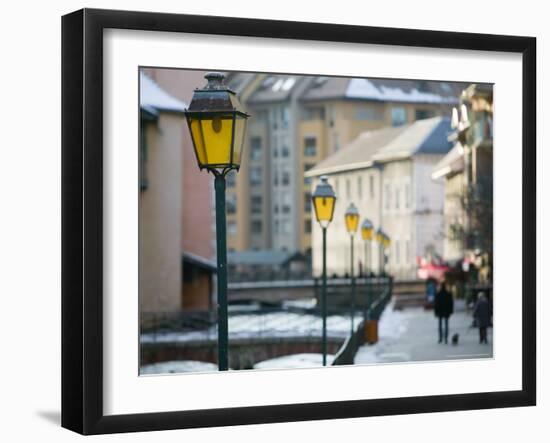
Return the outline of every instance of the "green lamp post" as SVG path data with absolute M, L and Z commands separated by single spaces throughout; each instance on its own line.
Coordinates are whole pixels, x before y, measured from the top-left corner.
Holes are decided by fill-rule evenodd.
M 246 129 L 246 123 L 249 116 L 244 110 L 235 93 L 224 84 L 225 76 L 221 73 L 208 73 L 205 77 L 208 82 L 206 86 L 195 90 L 189 107 L 185 112 L 199 168 L 205 169 L 214 175 L 215 179 L 216 230 L 217 250 L 217 299 L 218 321 L 218 366 L 220 371 L 228 371 L 228 325 L 227 302 L 227 268 L 225 197 L 225 176 L 231 170 L 239 170 Z
M 359 213 L 356 207 L 353 203 L 350 203 L 345 213 L 345 220 L 346 228 L 350 236 L 351 248 L 350 253 L 351 251 L 350 273 L 351 281 L 351 305 L 350 309 L 351 319 L 351 333 L 353 336 L 354 330 L 355 302 L 355 290 L 354 267 L 354 236 L 358 228 L 359 222 Z
M 335 193 L 332 187 L 328 182 L 328 176 L 322 176 L 312 195 L 312 200 L 317 220 L 322 230 L 322 293 L 321 297 L 322 319 L 322 344 L 323 366 L 326 366 L 327 348 L 326 320 L 327 316 L 327 299 L 326 288 L 327 284 L 326 257 L 326 230 L 333 218 L 336 199 Z
M 367 307 L 365 311 L 365 319 L 369 320 L 370 309 L 371 301 L 371 291 L 370 284 L 368 278 L 370 273 L 371 259 L 371 242 L 373 238 L 374 231 L 374 227 L 372 223 L 369 219 L 365 219 L 361 225 L 361 234 L 364 241 L 365 250 L 364 255 L 365 270 L 367 293 Z

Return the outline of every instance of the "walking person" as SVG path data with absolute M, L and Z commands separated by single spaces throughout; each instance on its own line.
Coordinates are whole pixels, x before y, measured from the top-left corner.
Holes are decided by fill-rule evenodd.
M 491 316 L 489 302 L 484 292 L 480 292 L 474 308 L 473 316 L 479 329 L 479 344 L 488 344 L 487 335 L 487 329 L 490 324 L 491 320 Z
M 438 319 L 439 342 L 440 344 L 444 340 L 446 345 L 448 342 L 448 327 L 449 317 L 452 315 L 454 306 L 452 294 L 447 290 L 445 282 L 442 282 L 435 296 L 434 305 L 434 311 L 435 315 Z

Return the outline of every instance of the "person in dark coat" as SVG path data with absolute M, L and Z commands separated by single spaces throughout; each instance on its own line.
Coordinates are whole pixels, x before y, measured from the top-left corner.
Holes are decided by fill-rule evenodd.
M 475 305 L 473 315 L 476 321 L 476 323 L 479 329 L 479 343 L 482 344 L 482 343 L 486 344 L 488 343 L 487 336 L 487 329 L 491 322 L 491 316 L 489 303 L 487 298 L 482 291 L 479 295 Z
M 434 311 L 435 315 L 438 319 L 439 343 L 443 341 L 448 342 L 448 325 L 449 317 L 452 315 L 454 306 L 453 297 L 451 293 L 446 288 L 445 282 L 442 282 L 435 296 L 434 305 Z

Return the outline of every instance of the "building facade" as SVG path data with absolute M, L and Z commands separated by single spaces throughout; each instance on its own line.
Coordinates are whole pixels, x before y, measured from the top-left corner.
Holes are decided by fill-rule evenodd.
M 369 219 L 376 228 L 381 228 L 391 239 L 389 250 L 381 251 L 380 245 L 373 241 L 367 247 L 357 231 L 354 241 L 356 252 L 353 265 L 356 274 L 365 269 L 375 272 L 379 272 L 386 257 L 385 270 L 400 279 L 416 278 L 418 258 L 428 254 L 441 254 L 443 247 L 443 186 L 431 180 L 431 170 L 452 147 L 446 136 L 451 131 L 449 118 L 435 117 L 405 125 L 364 132 L 349 144 L 333 154 L 305 174 L 312 179 L 314 187 L 320 176 L 327 175 L 337 195 L 334 219 L 327 231 L 327 254 L 330 259 L 327 264 L 329 274 L 344 275 L 349 274 L 351 269 L 350 238 L 345 228 L 344 213 L 351 202 L 359 209 L 360 220 Z M 315 222 L 312 231 L 313 274 L 318 276 L 321 271 L 321 229 Z
M 228 215 L 228 244 L 231 251 L 260 250 L 275 250 L 298 251 L 310 257 L 312 238 L 311 178 L 304 174 L 317 164 L 349 143 L 364 131 L 387 127 L 396 127 L 435 116 L 450 115 L 452 106 L 457 104 L 461 86 L 453 83 L 328 77 L 312 77 L 292 75 L 245 74 L 238 73 L 228 75 L 228 86 L 237 91 L 251 116 L 248 126 L 247 143 L 244 150 L 242 168 L 236 176 L 236 194 L 230 197 L 231 211 Z
M 445 221 L 445 239 L 444 258 L 449 261 L 456 261 L 477 256 L 479 260 L 488 262 L 486 268 L 492 260 L 493 216 L 492 210 L 493 198 L 493 92 L 492 85 L 472 84 L 461 93 L 460 107 L 454 111 L 453 120 L 454 131 L 449 138 L 454 144 L 453 149 L 432 169 L 432 179 L 443 183 L 445 191 L 444 211 Z
M 140 190 L 140 298 L 148 302 L 140 306 L 143 312 L 167 312 L 212 309 L 215 292 L 215 237 L 213 211 L 213 178 L 198 168 L 191 140 L 183 112 L 191 98 L 194 89 L 205 85 L 204 72 L 187 70 L 143 68 L 140 75 L 140 97 L 141 119 L 140 126 L 146 135 L 140 147 L 146 146 L 146 154 L 142 156 L 147 185 Z M 156 119 L 145 118 L 147 112 L 152 112 Z

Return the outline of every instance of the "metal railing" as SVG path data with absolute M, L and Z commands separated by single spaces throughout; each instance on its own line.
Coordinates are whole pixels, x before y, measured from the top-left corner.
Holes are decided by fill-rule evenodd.
M 229 319 L 229 339 L 242 339 L 304 337 L 316 337 L 320 335 L 322 327 L 320 304 L 313 299 L 306 308 L 295 301 L 284 302 L 274 306 L 267 307 L 259 303 L 244 305 L 229 305 L 228 315 Z M 215 311 L 179 311 L 177 312 L 141 312 L 140 317 L 141 342 L 176 342 L 217 340 L 217 319 Z M 345 338 L 349 335 L 350 325 L 350 307 L 349 303 L 350 279 L 339 279 L 337 283 L 328 285 L 327 332 L 329 337 Z M 391 295 L 392 279 L 356 279 L 357 298 L 355 315 L 378 320 Z

